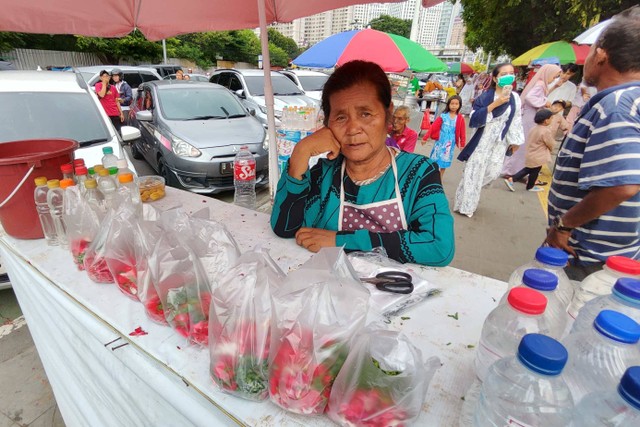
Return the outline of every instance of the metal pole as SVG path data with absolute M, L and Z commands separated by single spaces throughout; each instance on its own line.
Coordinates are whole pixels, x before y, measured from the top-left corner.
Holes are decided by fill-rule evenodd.
M 421 4 L 421 0 L 415 0 L 414 13 L 414 14 L 411 27 L 410 38 L 411 41 L 417 42 L 418 36 L 418 31 L 420 12 Z
M 166 40 L 164 39 L 162 39 L 163 57 L 163 63 L 166 64 L 167 62 L 167 57 Z
M 269 138 L 269 186 L 271 202 L 273 203 L 278 179 L 278 166 L 274 104 L 274 96 L 271 77 L 270 59 L 268 45 L 268 34 L 266 22 L 265 0 L 257 0 L 259 17 L 260 35 L 265 83 L 265 99 L 267 111 L 267 122 L 268 126 L 267 130 Z

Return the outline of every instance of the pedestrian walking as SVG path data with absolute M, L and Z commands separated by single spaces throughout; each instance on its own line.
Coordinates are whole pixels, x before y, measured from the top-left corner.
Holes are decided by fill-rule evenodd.
M 549 108 L 551 104 L 547 98 L 550 92 L 553 88 L 550 84 L 561 74 L 561 68 L 553 64 L 544 64 L 527 85 L 520 96 L 522 103 L 522 124 L 524 135 L 528 135 L 529 132 L 535 125 L 534 119 L 536 111 L 541 108 Z M 511 176 L 519 171 L 524 167 L 526 151 L 526 146 L 519 150 L 514 152 L 513 155 L 505 159 L 501 174 L 505 176 Z
M 514 182 L 517 182 L 526 177 L 528 178 L 526 189 L 532 192 L 540 192 L 544 189 L 536 184 L 537 179 L 542 166 L 550 162 L 551 158 L 551 153 L 555 145 L 555 140 L 552 134 L 551 126 L 554 114 L 548 109 L 542 109 L 537 111 L 534 119 L 536 126 L 531 130 L 527 136 L 525 163 L 525 167 L 512 176 L 504 180 L 509 190 L 515 192 Z
M 524 143 L 520 98 L 509 90 L 503 92 L 504 87 L 510 87 L 515 79 L 513 66 L 508 63 L 501 63 L 494 68 L 491 74 L 491 87 L 474 101 L 473 110 L 470 117 L 469 126 L 476 129 L 475 133 L 457 158 L 466 163 L 462 178 L 456 192 L 453 210 L 469 217 L 473 215 L 478 206 L 482 187 L 498 177 L 504 161 L 504 155 L 508 148 L 514 149 Z
M 462 105 L 462 101 L 459 95 L 455 95 L 448 100 L 443 113 L 437 117 L 431 127 L 430 131 L 421 142 L 423 146 L 429 137 L 435 141 L 430 155 L 430 159 L 439 165 L 441 180 L 445 170 L 451 166 L 455 149 L 456 146 L 462 149 L 466 143 L 466 126 L 464 118 L 460 112 Z
M 572 280 L 581 280 L 589 274 L 600 269 L 607 258 L 613 255 L 626 256 L 636 260 L 640 258 L 640 158 L 640 46 L 636 40 L 640 30 L 640 7 L 636 6 L 618 15 L 593 44 L 584 64 L 584 80 L 588 85 L 597 87 L 598 92 L 590 98 L 581 111 L 558 153 L 548 203 L 548 219 L 550 227 L 545 240 L 546 245 L 566 250 L 572 257 L 565 271 Z

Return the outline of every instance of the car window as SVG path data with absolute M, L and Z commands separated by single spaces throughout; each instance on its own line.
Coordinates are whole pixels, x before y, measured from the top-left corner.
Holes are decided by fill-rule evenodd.
M 229 89 L 234 92 L 238 90 L 242 90 L 243 88 L 241 83 L 238 77 L 232 74 L 229 85 Z
M 282 73 L 284 76 L 291 80 L 294 84 L 296 83 L 295 78 L 291 75 L 287 73 Z
M 211 77 L 209 81 L 212 83 L 219 84 L 220 76 L 221 75 L 216 74 Z
M 132 89 L 135 89 L 143 82 L 142 79 L 137 71 L 125 71 L 124 74 L 124 80 L 130 85 Z
M 329 76 L 298 76 L 302 87 L 306 91 L 322 91 L 323 88 Z
M 283 75 L 279 75 L 275 76 L 272 76 L 272 83 L 274 95 L 302 95 L 303 93 L 293 82 Z M 247 84 L 250 94 L 256 96 L 264 96 L 264 76 L 245 76 L 245 80 Z
M 169 120 L 191 120 L 199 118 L 205 119 L 245 117 L 247 113 L 236 97 L 226 90 L 211 88 L 174 87 L 176 88 L 163 88 L 158 91 L 159 105 L 163 116 Z
M 0 114 L 3 124 L 0 128 L 0 142 L 28 139 L 57 138 L 70 138 L 78 141 L 81 146 L 91 143 L 107 141 L 110 137 L 109 130 L 99 110 L 100 106 L 96 104 L 91 96 L 86 93 L 17 92 L 0 93 Z
M 91 80 L 95 75 L 96 77 L 96 73 L 92 72 L 82 72 L 80 73 L 83 78 L 88 84 L 92 84 Z M 97 82 L 97 79 L 96 80 Z
M 148 72 L 140 72 L 142 79 L 145 82 L 158 80 L 158 77 Z
M 219 75 L 218 84 L 228 88 L 229 86 L 231 75 L 230 73 L 222 73 L 220 74 Z

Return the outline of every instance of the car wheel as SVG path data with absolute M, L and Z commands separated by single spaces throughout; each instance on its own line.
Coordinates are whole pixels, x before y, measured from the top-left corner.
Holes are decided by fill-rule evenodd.
M 137 160 L 141 160 L 143 159 L 143 155 L 140 151 L 138 147 L 138 143 L 141 141 L 139 139 L 134 141 L 130 145 L 132 157 Z
M 166 162 L 162 156 L 158 160 L 158 174 L 164 178 L 165 180 L 166 185 L 173 187 L 176 187 L 176 184 L 174 178 L 173 180 L 173 175 L 169 169 L 166 164 Z

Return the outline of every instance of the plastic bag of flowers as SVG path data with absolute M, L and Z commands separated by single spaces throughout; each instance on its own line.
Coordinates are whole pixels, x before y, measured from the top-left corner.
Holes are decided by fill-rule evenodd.
M 290 273 L 282 286 L 272 297 L 272 329 L 270 355 L 269 392 L 271 400 L 282 408 L 301 414 L 320 414 L 324 412 L 333 382 L 347 356 L 350 341 L 364 325 L 368 307 L 369 294 L 359 281 L 341 248 L 324 248 L 297 270 Z
M 219 279 L 219 285 L 213 289 L 210 311 L 209 347 L 210 353 L 210 373 L 213 380 L 224 392 L 250 400 L 259 401 L 268 398 L 268 360 L 270 341 L 271 295 L 285 279 L 285 275 L 272 259 L 266 250 L 256 249 L 242 255 L 234 266 Z
M 420 350 L 410 343 L 407 337 L 398 332 L 367 327 L 356 339 L 342 368 L 333 384 L 327 414 L 333 421 L 343 426 L 374 427 L 397 427 L 409 425 L 417 419 L 423 406 L 429 384 L 441 362 L 435 356 L 424 362 Z
M 63 215 L 63 220 L 66 226 L 67 235 L 74 262 L 79 270 L 84 270 L 84 259 L 88 248 L 100 230 L 100 218 L 96 212 L 82 196 L 76 186 L 70 186 L 65 191 Z
M 208 320 L 211 297 L 210 286 L 199 259 L 190 247 L 180 240 L 174 231 L 163 229 L 163 233 L 157 241 L 149 258 L 149 268 L 152 275 L 156 293 L 159 297 L 165 318 L 171 327 L 191 342 L 204 346 L 208 344 Z
M 222 223 L 210 219 L 210 211 L 208 207 L 189 215 L 181 207 L 162 212 L 161 219 L 163 226 L 176 230 L 179 238 L 189 245 L 200 259 L 205 272 L 213 288 L 217 287 L 217 281 L 227 270 L 231 266 L 235 264 L 240 255 L 240 251 L 232 235 Z

